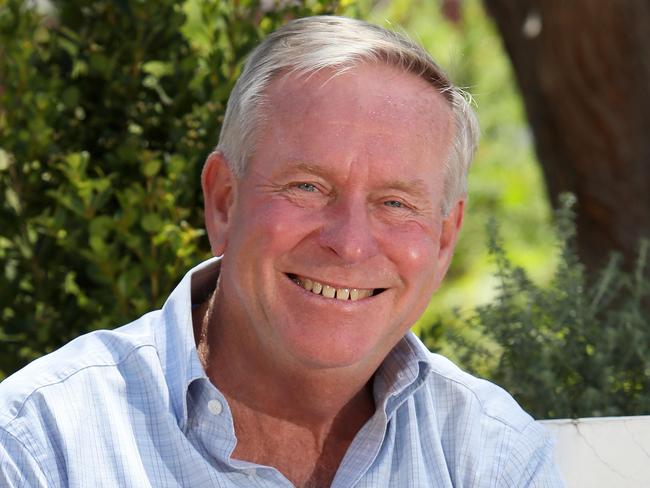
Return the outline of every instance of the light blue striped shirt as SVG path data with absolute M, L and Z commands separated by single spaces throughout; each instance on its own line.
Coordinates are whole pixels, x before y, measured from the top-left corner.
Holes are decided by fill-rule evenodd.
M 219 266 L 214 258 L 189 271 L 162 308 L 114 331 L 95 331 L 36 361 L 0 384 L 0 486 L 93 487 L 291 487 L 291 483 L 276 469 L 231 458 L 236 442 L 231 412 L 225 398 L 208 380 L 197 356 L 192 325 L 192 290 L 199 291 L 215 281 Z M 552 444 L 543 428 L 526 415 L 506 392 L 490 383 L 465 374 L 444 357 L 429 353 L 415 336 L 409 333 L 391 352 L 373 378 L 376 412 L 356 435 L 331 484 L 336 488 L 419 487 L 562 487 L 552 459 Z

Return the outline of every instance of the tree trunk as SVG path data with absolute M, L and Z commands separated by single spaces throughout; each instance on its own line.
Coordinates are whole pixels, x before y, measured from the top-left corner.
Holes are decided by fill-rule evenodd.
M 578 198 L 577 218 L 578 250 L 585 264 L 592 269 L 602 264 L 610 250 L 620 250 L 629 266 L 635 257 L 639 238 L 650 236 L 650 2 L 646 0 L 484 0 L 489 13 L 494 17 L 515 71 L 535 138 L 536 147 L 552 202 L 556 205 L 559 192 L 572 191 Z

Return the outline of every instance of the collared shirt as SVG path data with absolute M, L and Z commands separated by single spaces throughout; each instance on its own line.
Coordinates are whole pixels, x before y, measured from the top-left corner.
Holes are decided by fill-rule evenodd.
M 231 458 L 236 442 L 232 413 L 222 393 L 207 379 L 196 350 L 192 324 L 192 295 L 215 283 L 219 265 L 214 258 L 189 271 L 162 308 L 114 331 L 94 331 L 35 361 L 0 384 L 0 486 L 93 487 L 289 487 L 293 486 L 277 469 Z M 410 332 L 399 342 L 374 375 L 375 413 L 357 434 L 344 457 L 331 486 L 336 488 L 419 487 L 562 487 L 552 460 L 552 444 L 546 432 L 499 387 L 464 373 L 445 358 L 431 353 Z

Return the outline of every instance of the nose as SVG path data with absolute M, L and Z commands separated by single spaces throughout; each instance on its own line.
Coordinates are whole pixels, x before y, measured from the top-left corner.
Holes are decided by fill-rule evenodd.
M 321 246 L 328 248 L 346 264 L 352 264 L 365 261 L 378 254 L 379 248 L 367 205 L 363 202 L 356 202 L 350 199 L 341 201 L 330 207 L 326 217 L 326 221 L 320 233 L 320 242 Z

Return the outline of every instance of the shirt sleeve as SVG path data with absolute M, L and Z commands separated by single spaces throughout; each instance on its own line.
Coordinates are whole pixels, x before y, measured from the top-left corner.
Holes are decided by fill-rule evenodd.
M 52 486 L 47 480 L 43 471 L 34 457 L 18 439 L 4 429 L 0 427 L 0 486 L 10 488 L 21 488 L 25 487 L 32 488 Z
M 554 459 L 554 441 L 544 427 L 535 422 L 531 422 L 519 435 L 513 447 L 505 472 L 503 488 L 561 488 L 565 486 Z

